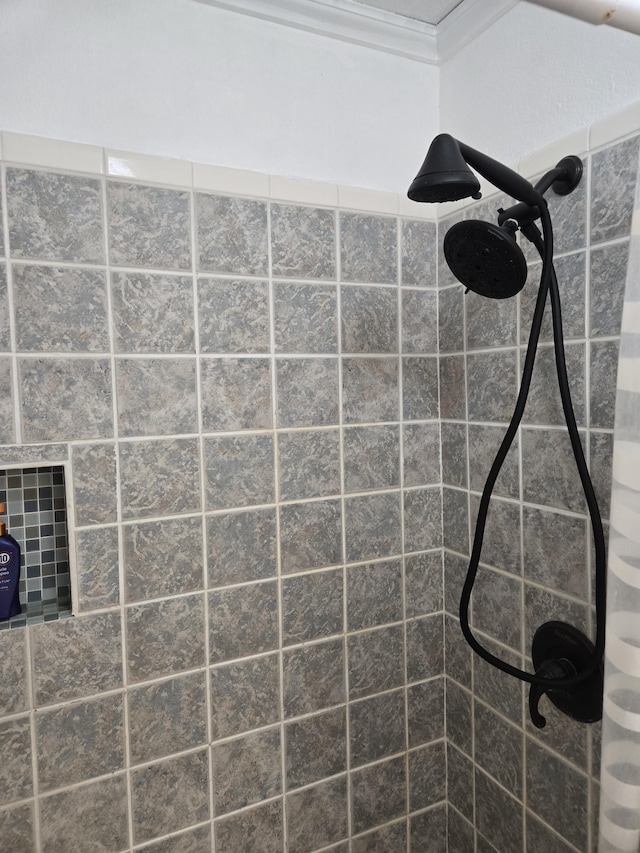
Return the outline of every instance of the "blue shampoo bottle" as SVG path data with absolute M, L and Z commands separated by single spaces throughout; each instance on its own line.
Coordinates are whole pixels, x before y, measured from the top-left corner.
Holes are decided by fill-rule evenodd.
M 0 620 L 6 620 L 17 614 L 21 613 L 18 586 L 20 571 L 20 547 L 13 537 L 7 533 L 4 521 L 0 520 Z M 0 502 L 0 514 L 5 512 L 5 504 Z

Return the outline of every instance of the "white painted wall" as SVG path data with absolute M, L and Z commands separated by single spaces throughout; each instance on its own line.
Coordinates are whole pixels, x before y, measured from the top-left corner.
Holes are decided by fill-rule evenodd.
M 185 0 L 0 0 L 0 129 L 321 181 L 404 192 L 424 154 L 426 143 L 437 131 L 438 70 L 424 64 Z

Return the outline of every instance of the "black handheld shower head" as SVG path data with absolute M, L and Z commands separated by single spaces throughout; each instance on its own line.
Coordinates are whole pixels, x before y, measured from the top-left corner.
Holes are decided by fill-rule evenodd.
M 503 299 L 516 295 L 524 286 L 527 276 L 527 265 L 522 251 L 515 241 L 516 225 L 509 220 L 500 226 L 480 220 L 464 220 L 452 226 L 447 232 L 444 239 L 444 254 L 449 267 L 458 280 L 469 289 L 481 295 L 497 299 Z

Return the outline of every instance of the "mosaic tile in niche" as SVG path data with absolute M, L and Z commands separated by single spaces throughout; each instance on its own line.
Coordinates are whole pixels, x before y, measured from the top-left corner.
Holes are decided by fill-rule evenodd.
M 272 269 L 274 275 L 318 279 L 334 279 L 336 274 L 335 229 L 335 213 L 330 210 L 280 204 L 271 204 L 271 235 Z
M 252 281 L 202 278 L 198 278 L 198 315 L 200 348 L 202 353 L 265 353 L 269 351 L 269 298 L 268 283 L 264 281 Z
M 436 224 L 419 220 L 403 220 L 401 227 L 401 247 L 402 285 L 436 286 Z
M 342 351 L 350 353 L 385 353 L 398 351 L 397 304 L 397 290 L 389 288 L 354 286 L 342 286 L 340 291 L 342 318 L 341 336 L 342 340 Z
M 241 275 L 267 275 L 268 268 L 267 205 L 263 202 L 217 195 L 195 194 L 197 230 L 197 246 L 199 267 L 200 271 L 220 272 Z
M 115 363 L 119 435 L 126 436 L 159 435 L 193 433 L 197 431 L 196 359 L 134 359 L 118 358 Z
M 629 236 L 633 209 L 638 160 L 638 152 L 640 137 L 634 137 L 597 153 L 592 156 L 591 219 L 591 243 Z
M 278 647 L 278 616 L 277 585 L 274 580 L 246 586 L 217 590 L 209 594 L 209 625 L 210 657 L 212 664 L 273 650 Z
M 340 217 L 341 273 L 342 281 L 397 284 L 397 249 L 396 240 L 397 224 L 395 219 L 354 213 L 342 213 Z
M 202 358 L 200 364 L 200 386 L 203 430 L 210 431 L 260 429 L 270 429 L 272 424 L 271 365 L 268 359 L 230 358 L 218 359 Z

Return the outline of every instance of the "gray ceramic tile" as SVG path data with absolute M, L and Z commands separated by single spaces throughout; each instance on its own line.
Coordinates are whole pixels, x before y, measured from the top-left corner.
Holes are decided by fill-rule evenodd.
M 446 799 L 446 772 L 445 745 L 443 740 L 419 748 L 409 753 L 409 807 L 411 811 L 431 806 Z
M 481 492 L 484 487 L 486 479 L 506 431 L 505 427 L 499 427 L 470 424 L 468 428 L 469 442 L 469 455 L 470 485 L 471 489 Z M 518 439 L 512 443 L 497 479 L 494 490 L 494 494 L 519 499 L 520 488 L 519 481 L 519 464 Z
M 585 633 L 590 636 L 588 625 L 588 609 L 587 605 L 576 600 L 555 594 L 552 590 L 543 589 L 525 584 L 524 649 L 530 651 L 533 637 L 538 628 L 547 621 L 558 621 L 570 623 Z
M 337 292 L 336 286 L 277 282 L 273 285 L 274 295 L 274 331 L 275 351 L 281 353 L 335 353 L 338 349 Z
M 389 357 L 369 358 L 344 358 L 342 379 L 343 387 L 343 415 L 345 423 L 361 423 L 381 421 L 394 421 L 399 419 L 398 359 Z
M 13 264 L 13 288 L 15 309 L 16 347 L 19 352 L 108 352 L 110 347 L 108 331 L 106 278 L 104 271 L 76 268 Z
M 41 830 L 41 841 L 43 853 L 66 853 L 70 850 L 79 853 L 109 853 L 126 849 L 129 844 L 127 784 L 125 775 L 119 775 L 41 798 L 40 802 Z M 74 820 L 69 821 L 69 815 L 74 815 Z
M 196 359 L 160 359 L 138 358 L 134 359 L 118 358 L 116 362 L 116 384 L 119 434 L 126 437 L 137 436 L 193 433 L 197 431 Z
M 270 359 L 265 358 L 223 358 L 219 359 L 203 358 L 200 364 L 200 387 L 203 431 L 229 431 L 271 428 L 273 420 L 272 411 L 271 369 Z
M 101 186 L 98 180 L 85 177 L 9 168 L 7 172 L 7 204 L 9 227 L 9 241 L 13 258 L 27 258 L 85 263 L 104 263 L 104 247 Z
M 565 339 L 582 338 L 585 334 L 586 252 L 581 251 L 555 259 L 554 264 L 556 271 L 561 303 L 563 332 Z M 539 262 L 530 266 L 528 285 L 519 295 L 521 324 L 520 339 L 523 346 L 528 342 L 533 315 L 538 294 L 538 288 L 542 266 Z M 540 342 L 553 341 L 550 300 L 547 299 L 540 335 Z
M 467 821 L 453 808 L 449 808 L 447 814 L 447 842 L 450 850 L 469 850 L 473 849 L 475 835 L 473 824 Z M 482 849 L 479 844 L 478 849 L 478 853 L 482 853 Z
M 459 604 L 459 592 L 462 589 L 466 575 L 469 561 L 467 557 L 459 556 L 445 549 L 443 553 L 444 559 L 444 576 L 446 580 L 444 587 L 444 601 L 446 611 L 457 616 Z
M 214 811 L 217 816 L 228 813 L 279 794 L 282 789 L 280 731 L 272 729 L 264 732 L 249 734 L 237 739 L 213 746 L 212 751 L 214 782 Z
M 463 356 L 449 356 L 439 358 L 440 417 L 444 419 L 457 420 L 464 420 L 466 416 L 465 360 Z
M 570 718 L 552 704 L 547 695 L 540 699 L 539 708 L 546 721 L 546 726 L 542 729 L 535 728 L 528 714 L 525 721 L 528 735 L 557 753 L 577 768 L 586 772 L 588 771 L 589 735 L 599 736 L 602 725 L 587 726 Z M 592 761 L 592 775 L 599 779 L 599 768 L 596 757 Z
M 207 517 L 207 559 L 210 588 L 275 576 L 277 571 L 276 552 L 276 518 L 274 509 L 264 509 L 226 513 Z
M 340 241 L 341 275 L 343 281 L 397 284 L 397 221 L 393 218 L 353 213 L 341 213 L 340 218 Z
M 338 423 L 338 363 L 337 359 L 307 358 L 299 359 L 277 359 L 276 365 L 277 407 L 277 425 L 281 428 L 307 426 L 325 426 Z
M 526 842 L 528 851 L 543 850 L 549 853 L 574 853 L 574 848 L 571 847 L 544 824 L 537 820 L 531 813 L 527 813 L 526 826 Z
M 590 473 L 600 510 L 604 518 L 609 518 L 610 510 L 612 483 L 613 434 L 590 431 Z
M 639 136 L 610 147 L 593 155 L 592 161 L 591 212 L 591 243 L 628 236 L 630 228 L 634 202 L 634 195 L 637 170 Z
M 10 316 L 6 272 L 6 268 L 4 262 L 0 266 L 0 351 L 7 351 L 11 349 Z
M 407 357 L 402 359 L 403 403 L 403 419 L 408 420 L 434 419 L 438 418 L 438 359 L 434 357 Z
M 412 682 L 430 678 L 443 673 L 444 669 L 443 639 L 443 615 L 438 613 L 407 622 L 406 629 L 407 680 Z
M 348 834 L 347 777 L 340 777 L 288 795 L 286 799 L 286 804 L 289 853 L 305 853 L 310 850 L 316 850 L 345 838 Z
M 282 582 L 282 636 L 283 645 L 296 644 L 343 632 L 343 569 L 332 570 L 289 578 L 284 578 Z
M 513 649 L 520 650 L 522 611 L 521 607 L 522 583 L 520 579 L 488 569 L 482 569 L 477 576 L 473 596 L 473 621 L 474 627 Z
M 616 387 L 616 381 L 618 366 L 618 341 L 593 341 L 591 345 L 590 368 L 590 402 L 591 426 L 597 428 L 613 429 L 614 423 Z
M 3 716 L 17 713 L 28 709 L 29 704 L 28 691 L 28 665 L 26 639 L 26 631 L 6 630 L 0 633 L 0 676 L 4 685 L 0 698 L 0 714 Z
M 467 488 L 467 427 L 463 424 L 445 422 L 441 423 L 440 427 L 442 438 L 442 479 L 444 484 L 463 488 Z
M 271 203 L 271 237 L 272 271 L 275 276 L 322 279 L 336 279 L 335 220 L 335 212 L 328 210 L 299 206 Z
M 476 770 L 475 781 L 476 823 L 477 828 L 499 851 L 521 851 L 523 846 L 522 805 L 501 788 L 482 772 Z
M 448 353 L 459 352 L 464 349 L 464 292 L 461 286 L 451 287 L 438 291 L 438 321 L 439 343 L 439 353 Z
M 351 768 L 358 767 L 403 751 L 406 747 L 406 739 L 405 700 L 404 691 L 395 691 L 349 704 L 349 727 Z
M 200 518 L 177 518 L 163 521 L 131 524 L 123 527 L 123 549 L 125 601 L 132 602 L 195 591 L 203 588 L 202 531 L 202 522 Z M 157 570 L 162 565 L 162 572 Z
M 130 272 L 113 272 L 111 276 L 111 289 L 115 351 L 119 353 L 194 353 L 194 328 L 193 283 L 191 277 Z
M 444 487 L 442 491 L 443 546 L 464 554 L 468 554 L 470 550 L 469 543 L 469 497 L 467 491 Z M 428 518 L 433 514 L 429 513 Z M 430 547 L 435 547 L 436 543 Z
M 23 435 L 27 442 L 107 438 L 113 436 L 113 423 L 110 363 L 108 359 L 32 358 L 21 358 L 19 362 L 22 408 Z
M 406 353 L 438 353 L 438 296 L 436 291 L 403 290 L 401 295 L 402 327 L 402 351 Z
M 115 446 L 111 443 L 82 445 L 73 447 L 71 451 L 76 525 L 80 526 L 113 522 L 117 521 L 117 509 L 116 466 Z
M 282 853 L 283 847 L 283 813 L 282 802 L 278 801 L 265 804 L 216 821 L 215 826 L 215 837 L 216 849 L 227 851 L 227 853 Z M 203 849 L 210 850 L 209 846 Z
M 278 614 L 277 585 L 275 580 L 261 583 L 215 591 L 209 594 L 209 626 L 210 660 L 215 663 L 256 654 L 276 649 L 278 645 Z
M 626 280 L 629 249 L 629 242 L 625 242 L 596 249 L 591 252 L 590 261 L 591 265 L 590 276 L 590 332 L 592 336 L 608 335 L 615 336 L 620 334 L 620 328 Z
M 207 752 L 203 750 L 167 760 L 160 763 L 131 771 L 131 779 L 134 843 L 138 843 L 209 819 L 209 766 Z
M 345 660 L 344 643 L 342 639 L 338 639 L 301 647 L 297 649 L 286 650 L 283 654 L 283 699 L 285 718 L 314 712 L 345 702 Z
M 434 552 L 407 556 L 405 560 L 405 601 L 407 618 L 425 615 L 442 609 L 443 603 L 443 565 L 442 554 L 439 550 Z
M 69 459 L 69 445 L 65 443 L 54 444 L 44 443 L 46 444 L 22 445 L 0 445 L 0 461 L 5 465 L 13 466 L 18 465 L 24 466 L 27 462 L 46 465 L 59 464 Z
M 78 530 L 75 535 L 76 543 L 76 563 L 78 590 L 78 603 L 80 610 L 85 611 L 111 606 L 119 603 L 119 585 L 118 530 L 114 527 Z
M 338 564 L 343 560 L 342 545 L 342 513 L 340 500 L 336 499 L 286 505 L 280 507 L 280 543 L 281 571 L 285 573 L 296 572 Z
M 447 744 L 447 753 L 448 787 L 447 789 L 448 802 L 469 821 L 473 821 L 473 779 L 474 771 L 473 762 L 469 759 L 452 744 Z
M 569 195 L 558 195 L 552 191 L 547 193 L 548 204 L 553 223 L 554 233 L 554 249 L 558 254 L 577 250 L 585 247 L 587 234 L 588 182 L 589 162 L 585 159 L 583 163 L 583 176 L 577 187 Z M 592 184 L 591 188 L 592 198 L 594 188 Z
M 31 853 L 35 847 L 34 834 L 34 824 L 33 805 L 24 805 L 0 811 L 0 832 L 3 842 L 12 853 Z
M 432 222 L 426 222 L 422 220 L 404 220 L 401 225 L 401 249 L 402 281 L 403 285 L 411 285 L 435 287 L 437 272 L 436 225 Z
M 271 503 L 274 499 L 275 487 L 273 439 L 271 435 L 249 435 L 245 436 L 223 436 L 204 439 L 205 464 L 206 504 L 208 509 L 213 510 L 236 506 Z
M 394 560 L 347 567 L 346 574 L 347 615 L 347 631 L 356 631 L 402 620 L 402 569 L 400 560 Z
M 204 603 L 202 594 L 136 605 L 128 608 L 125 615 L 126 622 L 128 670 L 130 682 L 138 682 L 202 666 L 205 659 L 204 640 L 205 636 L 204 617 Z
M 523 790 L 523 735 L 521 729 L 511 725 L 480 703 L 474 702 L 475 760 L 480 767 L 510 792 L 521 799 Z
M 447 740 L 470 757 L 473 753 L 473 708 L 472 695 L 448 677 L 445 681 L 446 705 L 446 714 L 445 723 Z
M 6 804 L 33 796 L 30 721 L 28 715 L 0 722 L 0 748 L 3 758 L 0 774 L 0 795 L 2 802 Z
M 189 192 L 110 181 L 107 187 L 108 213 L 110 243 L 109 254 L 111 264 L 118 266 L 130 266 L 162 269 L 189 270 L 191 266 L 191 242 L 189 202 Z M 135 221 L 135 228 L 130 227 Z
M 419 489 L 413 489 L 404 493 L 404 543 L 406 552 L 428 550 L 441 547 L 442 543 L 442 533 L 441 517 L 442 510 L 440 487 Z
M 340 437 L 338 429 L 285 432 L 278 433 L 279 496 L 281 500 L 293 500 L 334 495 L 340 493 Z
M 343 435 L 344 468 L 345 492 L 356 492 L 400 486 L 399 460 L 400 455 L 399 426 L 390 426 L 354 427 L 345 429 Z
M 346 709 L 343 707 L 287 724 L 285 728 L 285 769 L 287 790 L 300 787 L 343 772 L 347 769 Z
M 397 318 L 398 312 L 397 289 L 391 288 L 352 286 L 342 286 L 340 291 L 341 303 L 341 329 L 342 353 L 392 353 L 398 351 L 398 327 Z
M 0 358 L 0 395 L 5 401 L 9 401 L 9 405 L 3 406 L 0 415 L 0 443 L 7 444 L 11 444 L 15 442 L 15 424 L 13 414 L 13 400 L 14 402 L 12 371 L 12 363 L 10 357 Z
M 149 853 L 200 853 L 200 851 L 210 851 L 212 842 L 211 837 L 211 827 L 208 825 L 195 828 L 150 845 L 143 848 Z
M 444 677 L 437 677 L 427 681 L 407 687 L 408 744 L 410 748 L 444 737 L 445 732 L 444 721 Z
M 554 351 L 553 347 L 542 347 L 538 349 L 534 371 L 523 421 L 530 424 L 565 426 L 565 419 L 559 391 Z M 570 343 L 565 346 L 565 358 L 573 409 L 577 424 L 581 426 L 585 426 L 585 343 Z
M 466 341 L 467 349 L 471 350 L 499 346 L 509 346 L 517 344 L 517 300 L 513 298 L 507 299 L 489 299 L 472 292 L 465 296 L 464 302 L 466 313 Z
M 403 425 L 403 447 L 404 487 L 427 485 L 440 482 L 440 426 L 436 423 L 429 423 L 425 424 L 413 423 Z
M 241 275 L 267 275 L 268 268 L 267 205 L 263 202 L 217 195 L 195 194 L 199 270 L 205 271 L 229 273 Z
M 204 353 L 265 353 L 269 351 L 269 290 L 267 281 L 237 280 L 198 278 L 198 314 L 200 349 Z
M 353 853 L 374 853 L 383 849 L 387 853 L 405 853 L 407 846 L 407 831 L 406 820 L 403 819 L 353 839 L 352 844 Z
M 405 757 L 400 757 L 354 771 L 351 778 L 351 787 L 353 826 L 353 833 L 359 833 L 378 825 L 386 823 L 406 813 L 406 784 Z
M 239 734 L 250 729 L 260 728 L 279 721 L 280 717 L 280 684 L 278 655 L 274 654 L 215 667 L 211 669 L 211 690 L 212 736 L 214 740 Z
M 402 626 L 390 626 L 348 636 L 349 682 L 349 698 L 353 700 L 363 698 L 379 692 L 401 686 L 404 679 L 404 641 Z
M 400 493 L 376 494 L 345 498 L 346 562 L 355 562 L 400 554 L 401 548 L 400 509 Z
M 519 576 L 521 572 L 520 519 L 520 508 L 518 504 L 498 499 L 492 499 L 485 525 L 481 555 L 481 562 L 496 568 L 502 569 Z M 470 501 L 471 507 L 472 529 L 474 533 L 476 528 L 480 499 L 473 494 Z
M 123 519 L 131 519 L 194 512 L 200 511 L 200 467 L 198 443 L 196 439 L 183 438 L 136 442 L 123 442 L 119 443 L 120 483 Z
M 479 421 L 495 421 L 508 423 L 511 418 L 516 398 L 516 350 L 500 351 L 467 356 L 467 378 L 469 419 Z
M 37 704 L 60 702 L 119 688 L 122 683 L 122 660 L 120 630 L 120 617 L 116 612 L 85 615 L 32 626 L 31 631 L 31 648 L 35 698 Z
M 40 790 L 45 791 L 74 784 L 95 777 L 114 773 L 125 768 L 124 717 L 124 703 L 122 695 L 116 695 L 71 705 L 51 711 L 43 711 L 36 716 L 36 736 L 38 759 L 38 778 Z
M 204 673 L 195 673 L 181 677 L 132 689 L 128 693 L 128 711 L 129 751 L 131 763 L 138 764 L 203 745 L 207 743 L 206 708 L 206 686 Z
M 524 568 L 525 576 L 535 583 L 585 599 L 588 591 L 586 541 L 586 520 L 525 507 L 523 518 Z
M 584 498 L 568 436 L 565 431 L 522 429 L 523 496 L 525 501 L 581 512 L 584 508 Z

